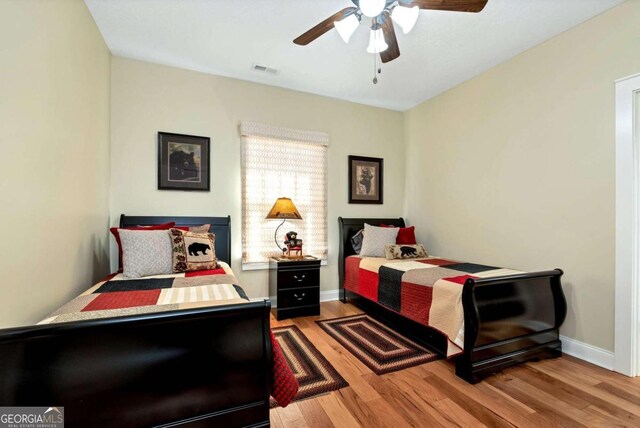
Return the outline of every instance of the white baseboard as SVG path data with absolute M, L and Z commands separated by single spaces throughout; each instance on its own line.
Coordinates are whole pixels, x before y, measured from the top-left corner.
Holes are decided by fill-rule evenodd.
M 320 301 L 323 302 L 334 301 L 339 300 L 339 290 L 335 289 L 337 290 L 321 291 L 320 294 Z
M 334 301 L 339 299 L 339 290 L 331 290 L 327 291 L 320 291 L 320 301 L 323 302 Z M 273 308 L 277 307 L 277 298 L 278 297 L 274 296 L 267 297 L 271 302 Z M 267 298 L 258 298 L 259 299 L 249 299 L 252 300 L 263 300 Z
M 592 345 L 561 335 L 560 338 L 563 347 L 562 349 L 564 353 L 591 363 L 609 370 L 614 370 L 614 353 Z

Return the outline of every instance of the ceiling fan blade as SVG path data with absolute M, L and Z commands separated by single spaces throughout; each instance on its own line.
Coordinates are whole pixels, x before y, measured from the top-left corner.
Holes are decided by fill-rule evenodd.
M 321 36 L 330 30 L 334 28 L 334 22 L 339 21 L 357 11 L 357 7 L 348 7 L 338 12 L 320 23 L 294 40 L 295 44 L 304 46 L 307 45 Z
M 380 53 L 380 56 L 383 63 L 387 63 L 394 60 L 400 56 L 400 52 L 399 48 L 393 23 L 388 13 L 386 11 L 383 15 L 383 21 L 381 24 L 385 40 L 388 46 L 386 50 Z
M 401 0 L 401 4 L 404 6 L 417 6 L 422 9 L 449 11 L 470 12 L 476 13 L 482 11 L 489 0 L 407 0 L 409 1 Z

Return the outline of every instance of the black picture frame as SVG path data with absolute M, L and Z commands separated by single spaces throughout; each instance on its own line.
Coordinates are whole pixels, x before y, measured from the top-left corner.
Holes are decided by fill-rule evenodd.
M 383 194 L 384 186 L 383 179 L 384 169 L 383 171 L 384 161 L 382 158 L 378 158 L 359 156 L 348 156 L 349 172 L 349 204 L 383 204 Z
M 158 190 L 206 191 L 210 191 L 210 138 L 206 137 L 164 132 L 158 132 Z

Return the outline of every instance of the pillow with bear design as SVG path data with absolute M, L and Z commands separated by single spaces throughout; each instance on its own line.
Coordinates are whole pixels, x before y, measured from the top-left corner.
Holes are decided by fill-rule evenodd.
M 217 258 L 215 252 L 215 235 L 210 233 L 196 233 L 173 228 L 168 231 L 171 238 L 173 250 L 173 272 L 182 272 L 215 269 L 217 267 Z
M 385 255 L 388 260 L 397 259 L 404 259 L 421 258 L 428 257 L 425 247 L 421 244 L 413 245 L 407 245 L 389 244 L 385 246 Z

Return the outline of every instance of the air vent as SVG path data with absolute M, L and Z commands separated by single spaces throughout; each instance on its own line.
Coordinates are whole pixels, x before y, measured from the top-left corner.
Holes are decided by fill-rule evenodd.
M 272 75 L 278 75 L 279 71 L 279 70 L 262 65 L 257 64 L 253 64 L 251 68 L 255 71 Z

